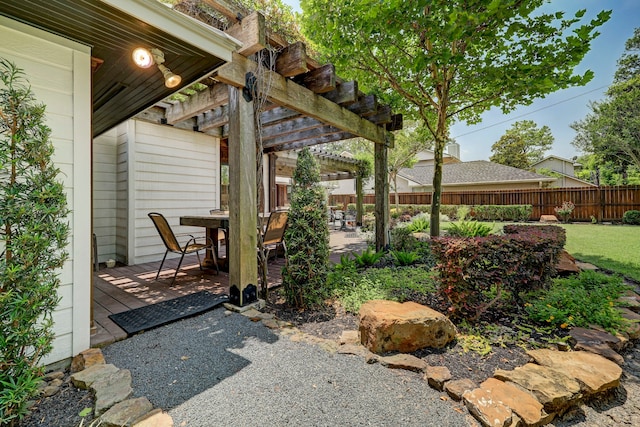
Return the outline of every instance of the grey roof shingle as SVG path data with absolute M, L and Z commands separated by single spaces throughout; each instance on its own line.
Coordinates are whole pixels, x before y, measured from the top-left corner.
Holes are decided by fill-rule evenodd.
M 458 163 L 443 164 L 442 185 L 474 184 L 501 182 L 546 181 L 553 181 L 553 178 L 524 170 L 487 161 L 481 160 Z M 417 166 L 411 169 L 407 168 L 401 169 L 398 174 L 421 185 L 431 185 L 433 179 L 434 165 L 426 165 L 424 166 Z

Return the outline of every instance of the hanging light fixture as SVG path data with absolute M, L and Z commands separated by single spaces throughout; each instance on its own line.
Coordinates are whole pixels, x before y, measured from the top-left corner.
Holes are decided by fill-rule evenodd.
M 148 68 L 155 63 L 160 71 L 162 72 L 165 82 L 165 86 L 168 88 L 173 88 L 177 86 L 181 83 L 181 77 L 178 75 L 173 73 L 169 68 L 164 65 L 165 60 L 163 52 L 156 48 L 150 50 L 140 47 L 133 50 L 132 57 L 136 65 L 142 68 Z

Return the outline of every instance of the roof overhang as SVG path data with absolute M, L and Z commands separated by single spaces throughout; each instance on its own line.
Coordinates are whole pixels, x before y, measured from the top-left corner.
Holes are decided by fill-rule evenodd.
M 91 56 L 95 58 L 92 85 L 93 94 L 92 99 L 93 112 L 92 135 L 96 136 L 162 100 L 177 90 L 198 80 L 225 63 L 240 43 L 228 35 L 169 8 L 155 0 L 38 0 L 34 1 L 14 0 L 3 0 L 0 4 L 0 14 L 26 24 L 91 47 Z M 160 71 L 154 66 L 147 69 L 141 69 L 135 66 L 131 58 L 131 51 L 138 46 L 161 49 L 165 55 L 165 65 L 182 77 L 182 85 L 172 89 L 166 88 Z

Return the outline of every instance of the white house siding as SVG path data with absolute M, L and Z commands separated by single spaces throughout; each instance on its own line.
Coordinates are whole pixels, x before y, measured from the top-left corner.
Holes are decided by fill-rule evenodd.
M 97 245 L 98 261 L 103 262 L 111 258 L 116 260 L 117 214 L 117 160 L 118 156 L 117 127 L 94 139 L 93 144 L 93 231 L 96 236 Z
M 89 347 L 89 316 L 91 279 L 90 178 L 90 127 L 91 95 L 90 76 L 90 52 L 89 48 L 0 16 L 0 56 L 15 63 L 24 70 L 37 99 L 46 105 L 46 121 L 52 131 L 51 136 L 55 148 L 54 161 L 63 173 L 62 179 L 66 190 L 71 213 L 68 219 L 71 227 L 71 234 L 68 249 L 70 257 L 60 273 L 61 283 L 59 294 L 61 301 L 53 315 L 55 339 L 52 352 L 42 361 L 47 364 L 66 359 Z
M 161 260 L 165 250 L 158 234 L 147 214 L 154 211 L 162 213 L 167 219 L 176 233 L 188 232 L 203 235 L 204 229 L 179 226 L 179 217 L 183 215 L 207 215 L 211 209 L 219 206 L 219 139 L 205 134 L 136 120 L 131 120 L 129 124 L 129 150 L 134 150 L 128 157 L 128 173 L 130 195 L 129 200 L 129 236 L 136 236 L 128 241 L 134 246 L 129 248 L 129 264 L 135 264 Z

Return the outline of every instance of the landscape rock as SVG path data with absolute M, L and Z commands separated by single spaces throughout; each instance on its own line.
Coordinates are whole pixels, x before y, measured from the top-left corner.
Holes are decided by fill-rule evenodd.
M 343 331 L 339 339 L 339 344 L 343 345 L 346 344 L 359 344 L 360 342 L 359 332 L 356 330 L 345 330 L 347 331 Z
M 70 369 L 72 373 L 79 372 L 92 366 L 100 364 L 104 365 L 106 363 L 102 351 L 98 348 L 91 348 L 81 352 L 73 358 Z
M 610 347 L 608 345 L 601 343 L 577 343 L 574 348 L 577 351 L 585 351 L 599 355 L 604 357 L 620 365 L 624 364 L 624 358 Z
M 407 354 L 398 354 L 390 356 L 379 357 L 379 361 L 382 365 L 391 369 L 402 369 L 417 372 L 424 372 L 428 365 L 425 361 L 415 356 Z
M 490 427 L 508 427 L 512 425 L 513 412 L 507 405 L 495 400 L 490 391 L 480 388 L 465 392 L 462 397 L 465 405 L 472 415 L 474 415 L 483 426 Z
M 498 407 L 502 405 L 508 408 L 519 417 L 526 426 L 536 427 L 549 423 L 556 414 L 549 414 L 545 411 L 542 404 L 531 394 L 510 383 L 506 383 L 494 378 L 489 378 L 480 385 L 479 389 L 464 393 L 463 398 L 468 408 L 470 404 L 477 406 L 478 413 L 482 410 L 485 414 L 491 409 L 485 409 L 492 406 Z M 470 399 L 471 396 L 476 396 L 475 400 Z
M 135 421 L 139 419 L 152 410 L 153 406 L 146 397 L 139 397 L 141 398 L 129 399 L 115 404 L 100 417 L 100 427 L 131 427 Z
M 95 399 L 94 413 L 98 416 L 103 414 L 107 410 L 117 403 L 121 402 L 129 398 L 133 394 L 132 383 L 132 379 L 130 371 L 126 369 L 122 369 L 108 376 L 96 381 L 91 385 L 91 389 L 94 391 Z
M 460 401 L 464 392 L 473 390 L 477 388 L 478 386 L 473 380 L 466 378 L 465 379 L 455 380 L 449 381 L 444 384 L 444 389 L 451 398 L 457 401 Z
M 622 350 L 623 346 L 621 339 L 605 331 L 578 327 L 573 327 L 569 333 L 575 344 L 604 344 L 608 346 L 612 349 L 618 351 Z
M 507 382 L 512 382 L 529 391 L 544 407 L 547 412 L 563 413 L 568 408 L 576 404 L 582 396 L 580 390 L 580 385 L 577 380 L 573 379 L 554 369 L 538 365 L 532 363 L 528 363 L 511 371 L 507 371 L 499 369 L 495 371 L 494 378 Z
M 583 351 L 561 352 L 545 349 L 529 350 L 527 353 L 531 357 L 540 365 L 552 368 L 561 372 L 570 377 L 574 378 L 580 383 L 582 392 L 588 395 L 602 392 L 616 387 L 620 384 L 620 380 L 622 373 L 622 369 L 617 364 L 598 355 Z
M 64 379 L 65 375 L 65 373 L 61 371 L 53 371 L 44 375 L 43 379 L 46 381 L 59 380 L 60 380 Z
M 174 425 L 172 417 L 158 408 L 152 411 L 143 417 L 143 418 L 136 421 L 133 427 L 173 427 Z
M 640 339 L 640 314 L 634 312 L 626 308 L 618 308 L 623 318 L 629 321 L 628 330 L 627 328 L 626 332 L 630 339 Z
M 71 375 L 71 380 L 75 387 L 82 389 L 88 389 L 95 381 L 108 376 L 118 371 L 117 367 L 111 364 L 105 364 L 103 365 L 94 365 L 84 370 Z
M 361 343 L 371 351 L 378 354 L 393 352 L 410 353 L 426 347 L 442 348 L 454 339 L 456 333 L 455 326 L 446 316 L 432 309 L 414 302 L 401 303 L 383 300 L 373 300 L 363 304 L 360 309 L 360 333 Z
M 576 274 L 580 272 L 580 268 L 577 265 L 574 257 L 569 254 L 565 249 L 560 254 L 556 267 L 557 272 L 559 275 L 563 275 Z
M 451 380 L 452 376 L 450 371 L 447 367 L 443 366 L 427 366 L 425 373 L 425 377 L 431 387 L 439 391 L 443 391 L 445 383 Z
M 40 395 L 43 397 L 50 397 L 54 395 L 59 392 L 60 388 L 59 386 L 46 385 L 40 389 Z
M 541 215 L 540 220 L 541 223 L 557 223 L 559 222 L 556 216 L 554 215 Z
M 372 353 L 360 344 L 344 344 L 337 348 L 337 353 L 342 354 L 349 354 L 359 356 L 366 358 L 373 356 L 379 357 Z

